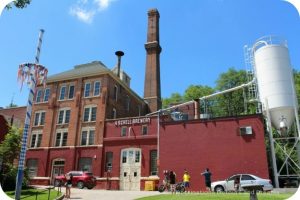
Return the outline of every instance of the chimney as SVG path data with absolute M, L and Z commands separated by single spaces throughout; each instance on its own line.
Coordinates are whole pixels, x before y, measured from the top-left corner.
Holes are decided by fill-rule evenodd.
M 124 54 L 124 52 L 120 51 L 116 51 L 115 54 L 118 58 L 117 69 L 117 75 L 120 79 L 120 70 L 121 62 L 121 58 Z
M 161 99 L 160 76 L 160 58 L 161 48 L 159 42 L 159 19 L 160 15 L 157 9 L 150 9 L 148 12 L 148 20 L 147 43 L 145 44 L 146 54 L 146 67 L 145 76 L 144 95 L 144 99 L 148 104 L 150 112 L 153 112 L 161 109 Z

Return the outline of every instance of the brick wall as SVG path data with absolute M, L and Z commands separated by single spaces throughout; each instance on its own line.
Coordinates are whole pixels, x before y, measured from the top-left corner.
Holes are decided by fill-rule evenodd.
M 263 178 L 269 178 L 266 148 L 264 141 L 264 129 L 262 120 L 260 115 L 249 116 L 236 118 L 231 118 L 209 121 L 204 121 L 199 123 L 199 121 L 177 122 L 164 124 L 160 131 L 160 168 L 159 172 L 161 179 L 163 176 L 163 170 L 173 170 L 177 175 L 177 180 L 181 182 L 184 169 L 188 170 L 191 176 L 191 190 L 205 190 L 204 177 L 199 174 L 208 167 L 212 173 L 212 181 L 222 180 L 236 173 L 249 173 L 254 174 Z M 251 126 L 253 130 L 253 135 L 240 136 L 238 129 L 243 126 Z

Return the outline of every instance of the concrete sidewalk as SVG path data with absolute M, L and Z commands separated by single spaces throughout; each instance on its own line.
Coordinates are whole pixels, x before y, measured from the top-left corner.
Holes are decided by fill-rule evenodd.
M 74 199 L 93 200 L 97 199 L 106 200 L 132 200 L 143 197 L 156 195 L 161 194 L 157 191 L 129 191 L 109 190 L 93 190 L 83 189 L 71 188 L 71 198 L 69 199 Z M 65 193 L 65 191 L 63 188 L 62 192 Z

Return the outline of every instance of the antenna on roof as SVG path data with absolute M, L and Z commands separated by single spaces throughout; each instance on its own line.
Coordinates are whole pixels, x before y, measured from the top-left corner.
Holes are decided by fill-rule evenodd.
M 14 97 L 15 93 L 13 93 L 10 105 L 9 106 L 9 107 L 13 107 L 14 106 L 13 101 L 14 103 Z

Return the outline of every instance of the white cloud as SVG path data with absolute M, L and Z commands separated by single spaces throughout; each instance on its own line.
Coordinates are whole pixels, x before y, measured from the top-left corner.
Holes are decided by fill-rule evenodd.
M 108 8 L 108 7 L 111 3 L 112 2 L 115 0 L 94 0 L 94 3 L 97 4 L 99 10 L 103 10 Z
M 77 18 L 81 21 L 85 23 L 89 23 L 89 24 L 93 22 L 93 17 L 94 19 L 95 15 L 103 11 L 108 8 L 111 3 L 112 2 L 117 0 L 78 0 L 75 4 L 70 7 L 69 13 Z
M 70 13 L 71 15 L 77 17 L 80 21 L 91 24 L 96 13 L 95 11 L 91 10 L 86 10 L 82 8 L 78 7 L 71 7 L 70 9 Z

